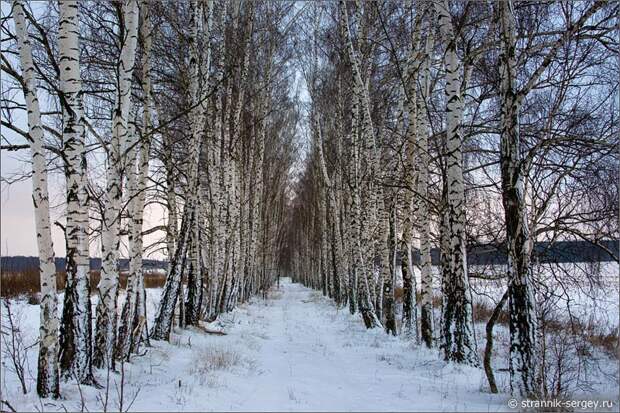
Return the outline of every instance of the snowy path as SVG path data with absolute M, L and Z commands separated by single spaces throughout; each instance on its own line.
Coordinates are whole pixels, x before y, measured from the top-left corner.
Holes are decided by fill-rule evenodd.
M 125 408 L 137 393 L 132 411 L 401 411 L 424 410 L 448 411 L 463 410 L 486 411 L 506 410 L 507 395 L 493 395 L 480 391 L 486 386 L 482 370 L 444 364 L 436 352 L 411 346 L 402 339 L 388 336 L 382 331 L 367 331 L 359 319 L 336 307 L 319 293 L 284 279 L 279 290 L 271 292 L 266 300 L 257 298 L 225 315 L 208 327 L 226 330 L 227 336 L 206 335 L 198 330 L 176 330 L 169 343 L 156 342 L 145 356 L 135 358 L 126 367 Z M 80 410 L 79 388 L 66 383 L 62 388 L 64 400 L 47 404 L 45 410 Z M 41 407 L 34 391 L 34 386 L 26 399 L 19 395 L 14 385 L 4 383 L 3 392 L 21 410 L 33 410 Z M 89 411 L 101 410 L 101 401 L 104 391 L 83 386 L 82 391 Z M 118 411 L 115 383 L 119 383 L 120 375 L 112 375 L 109 409 Z M 159 297 L 158 290 L 149 295 L 149 313 L 154 314 L 154 305 Z M 105 383 L 104 371 L 98 371 L 97 375 Z
M 440 411 L 464 410 L 495 411 L 506 406 L 507 395 L 496 396 L 479 392 L 484 379 L 480 370 L 450 366 L 438 360 L 437 353 L 414 349 L 398 338 L 387 337 L 382 331 L 370 332 L 365 329 L 360 320 L 344 311 L 338 312 L 334 305 L 316 292 L 285 280 L 276 291 L 265 301 L 258 299 L 225 317 L 222 325 L 230 334 L 224 337 L 207 337 L 208 345 L 216 345 L 239 352 L 246 361 L 245 366 L 228 371 L 212 372 L 220 378 L 207 389 L 194 387 L 183 406 L 175 405 L 170 408 L 251 411 L 331 411 L 426 410 L 433 406 Z M 136 410 L 155 406 L 149 403 L 136 403 Z

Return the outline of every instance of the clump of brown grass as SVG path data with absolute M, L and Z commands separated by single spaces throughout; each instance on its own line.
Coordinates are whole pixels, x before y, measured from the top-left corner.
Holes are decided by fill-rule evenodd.
M 39 302 L 40 284 L 40 277 L 38 269 L 31 269 L 20 272 L 2 273 L 0 277 L 0 296 L 5 298 L 26 297 L 30 303 L 35 304 Z M 144 278 L 145 288 L 154 288 L 163 287 L 167 275 L 159 273 L 147 273 Z M 100 278 L 100 271 L 90 271 L 90 288 L 91 294 L 95 294 Z M 66 283 L 66 271 L 58 271 L 56 279 L 56 286 L 58 291 L 63 291 Z M 119 281 L 121 290 L 126 288 L 128 275 L 127 272 L 121 272 Z
M 394 290 L 394 294 L 395 302 L 400 303 L 402 303 L 403 300 L 404 290 L 402 287 L 396 287 Z M 433 298 L 432 303 L 434 308 L 440 308 L 442 303 L 442 301 L 441 296 L 437 295 L 434 295 Z M 420 292 L 416 292 L 416 302 L 420 303 L 422 297 Z
M 620 358 L 620 337 L 617 329 L 610 332 L 601 332 L 600 327 L 597 323 L 591 322 L 585 323 L 575 319 L 571 320 L 562 319 L 558 316 L 547 316 L 544 321 L 544 331 L 556 334 L 570 332 L 575 335 L 580 336 L 591 345 L 601 349 L 609 355 L 613 357 Z M 487 304 L 477 302 L 473 306 L 473 311 L 474 321 L 486 323 L 495 309 Z M 509 313 L 504 305 L 496 322 L 497 324 L 508 325 L 509 321 Z
M 166 273 L 161 273 L 157 272 L 159 273 L 149 273 L 145 274 L 144 279 L 145 288 L 160 288 L 164 286 L 166 278 Z
M 609 355 L 620 359 L 620 338 L 617 332 L 613 332 L 608 334 L 591 334 L 587 335 L 588 341 L 594 345 L 603 349 Z
M 196 359 L 196 363 L 194 371 L 200 374 L 208 373 L 214 371 L 226 371 L 231 369 L 241 363 L 241 357 L 238 352 L 234 350 L 216 346 L 208 346 L 201 351 Z
M 12 298 L 22 296 L 29 297 L 33 297 L 40 293 L 40 277 L 38 269 L 29 269 L 24 271 L 12 273 L 2 272 L 0 279 L 0 288 L 1 296 L 5 298 Z M 57 289 L 59 290 L 64 289 L 66 274 L 65 272 L 57 272 Z
M 486 304 L 478 302 L 473 303 L 473 314 L 474 322 L 487 322 L 490 318 L 495 308 Z M 496 321 L 497 324 L 507 325 L 509 321 L 509 317 L 508 312 L 504 309 L 508 306 L 505 305 L 501 311 Z

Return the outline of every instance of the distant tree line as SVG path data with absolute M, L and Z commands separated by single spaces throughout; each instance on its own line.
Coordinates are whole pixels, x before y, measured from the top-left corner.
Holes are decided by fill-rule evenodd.
M 13 272 L 15 273 L 39 269 L 39 257 L 29 256 L 6 256 L 4 257 L 0 257 L 0 268 L 2 272 Z M 168 265 L 167 261 L 148 259 L 143 259 L 143 264 L 145 269 L 166 269 Z M 102 263 L 101 258 L 91 257 L 90 260 L 90 270 L 101 271 Z M 55 257 L 55 261 L 56 271 L 64 271 L 66 267 L 66 259 L 63 257 Z M 118 266 L 119 270 L 124 271 L 129 269 L 129 260 L 121 258 L 118 262 Z

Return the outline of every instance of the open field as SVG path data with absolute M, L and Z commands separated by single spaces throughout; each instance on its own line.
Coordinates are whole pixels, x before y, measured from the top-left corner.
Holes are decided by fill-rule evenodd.
M 39 273 L 37 269 L 20 272 L 3 272 L 0 276 L 0 296 L 4 298 L 26 297 L 31 302 L 37 302 L 37 296 L 40 292 L 40 280 Z M 166 274 L 162 272 L 147 272 L 144 279 L 146 288 L 157 288 L 162 287 L 165 281 Z M 100 271 L 90 271 L 90 288 L 91 294 L 95 294 L 97 285 L 100 279 Z M 58 291 L 64 290 L 66 279 L 66 272 L 57 272 L 56 282 Z M 120 272 L 120 288 L 125 290 L 128 276 L 127 272 Z

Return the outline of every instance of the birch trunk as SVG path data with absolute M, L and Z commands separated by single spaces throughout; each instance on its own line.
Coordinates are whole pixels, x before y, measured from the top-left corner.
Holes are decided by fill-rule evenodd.
M 205 61 L 199 50 L 199 42 L 204 34 L 203 29 L 203 3 L 197 0 L 193 0 L 190 4 L 190 62 L 189 67 L 191 72 L 190 95 L 191 106 L 190 114 L 192 133 L 190 144 L 190 159 L 188 179 L 189 189 L 187 195 L 188 202 L 184 206 L 182 224 L 178 242 L 175 249 L 175 254 L 167 276 L 151 335 L 155 339 L 168 341 L 174 316 L 174 310 L 178 303 L 180 311 L 178 324 L 183 325 L 189 321 L 193 324 L 197 324 L 201 306 L 200 297 L 202 290 L 202 267 L 199 263 L 199 237 L 197 225 L 199 221 L 199 217 L 197 205 L 200 188 L 198 170 L 204 132 L 204 122 L 207 105 L 206 98 L 206 75 L 201 70 L 201 62 Z M 188 272 L 189 289 L 187 302 L 191 305 L 188 310 L 185 306 L 182 281 L 185 272 Z M 207 14 L 211 12 L 209 4 Z M 208 36 L 203 38 L 208 42 Z
M 506 228 L 506 241 L 508 256 L 508 286 L 510 345 L 510 361 L 509 366 L 511 391 L 523 397 L 534 398 L 540 393 L 536 383 L 537 355 L 537 323 L 534 292 L 530 261 L 532 242 L 528 226 L 528 221 L 524 190 L 524 174 L 520 152 L 519 113 L 516 86 L 516 33 L 512 0 L 498 3 L 501 32 L 502 51 L 500 55 L 501 103 L 500 161 L 502 181 L 502 197 L 505 214 Z
M 326 231 L 327 230 L 326 223 L 326 213 L 327 215 L 326 206 L 326 191 L 324 187 L 322 193 L 319 197 L 318 201 L 319 205 L 317 224 L 319 228 L 319 248 L 320 270 L 322 292 L 324 296 L 329 296 L 329 291 L 328 284 L 326 250 L 327 246 Z
M 429 206 L 428 201 L 429 167 L 430 159 L 429 155 L 428 138 L 429 128 L 426 107 L 430 97 L 430 71 L 431 55 L 434 44 L 434 37 L 431 29 L 429 26 L 426 40 L 423 61 L 420 76 L 421 93 L 418 95 L 417 112 L 419 164 L 418 189 L 419 200 L 418 207 L 418 217 L 420 237 L 421 273 L 421 306 L 420 325 L 422 341 L 430 348 L 433 344 L 434 319 L 433 314 L 433 286 L 431 258 Z
M 535 292 L 530 263 L 533 240 L 529 231 L 524 189 L 526 177 L 520 152 L 519 111 L 523 99 L 534 87 L 557 53 L 586 23 L 590 17 L 608 3 L 604 1 L 595 1 L 581 16 L 576 22 L 570 23 L 561 36 L 549 47 L 549 51 L 537 68 L 532 73 L 526 83 L 517 92 L 516 83 L 517 72 L 515 16 L 512 1 L 499 3 L 500 37 L 502 48 L 500 58 L 501 94 L 501 118 L 500 165 L 502 176 L 502 199 L 505 212 L 508 261 L 508 293 L 510 316 L 510 375 L 512 392 L 517 392 L 524 397 L 535 398 L 541 391 L 536 382 L 536 369 L 539 364 L 538 356 L 537 321 L 535 303 Z
M 190 25 L 191 29 L 190 44 L 190 67 L 191 75 L 190 92 L 193 108 L 190 113 L 192 130 L 190 174 L 190 206 L 194 220 L 191 228 L 190 269 L 188 273 L 187 299 L 185 303 L 185 324 L 197 326 L 202 302 L 202 267 L 200 263 L 200 238 L 199 233 L 200 215 L 198 211 L 198 205 L 200 189 L 199 164 L 204 138 L 204 125 L 207 114 L 207 106 L 208 70 L 210 63 L 210 17 L 212 13 L 212 2 L 206 3 L 207 11 L 202 2 L 192 1 L 191 5 Z M 206 29 L 203 24 L 205 14 L 206 15 Z
M 395 265 L 395 230 L 395 205 L 391 202 L 385 199 L 384 213 L 383 220 L 387 222 L 388 231 L 387 235 L 383 240 L 383 253 L 386 257 L 386 268 L 383 273 L 383 294 L 382 303 L 385 322 L 385 329 L 388 334 L 397 335 L 397 329 L 395 317 L 394 285 Z
M 64 97 L 63 118 L 63 151 L 66 157 L 65 173 L 67 184 L 67 219 L 66 232 L 67 254 L 67 278 L 62 318 L 60 329 L 60 345 L 59 364 L 64 377 L 72 377 L 84 384 L 94 383 L 92 372 L 92 333 L 89 279 L 88 218 L 88 210 L 86 188 L 86 165 L 84 149 L 85 133 L 83 118 L 82 93 L 79 54 L 79 4 L 71 1 L 59 1 L 59 52 L 60 89 Z
M 166 249 L 168 261 L 168 271 L 172 271 L 171 270 L 175 253 L 178 227 L 178 218 L 176 194 L 175 186 L 176 178 L 174 162 L 172 155 L 173 150 L 173 136 L 169 135 L 166 135 L 166 151 L 168 152 L 165 160 L 166 178 L 166 194 L 167 216 L 166 241 Z
M 401 269 L 403 276 L 403 312 L 402 329 L 405 336 L 419 342 L 419 334 L 417 324 L 417 302 L 416 298 L 417 288 L 412 259 L 413 229 L 414 199 L 412 189 L 415 189 L 417 164 L 416 159 L 416 145 L 418 116 L 417 115 L 417 76 L 418 72 L 414 58 L 418 41 L 419 22 L 415 23 L 412 32 L 412 36 L 406 68 L 406 84 L 404 88 L 406 92 L 406 110 L 408 118 L 408 123 L 406 131 L 406 146 L 405 180 L 408 190 L 404 193 L 403 215 L 403 230 L 400 248 L 402 259 Z
M 149 162 L 152 101 L 151 89 L 150 58 L 152 42 L 152 25 L 150 19 L 149 0 L 141 0 L 140 7 L 141 18 L 140 35 L 142 42 L 142 88 L 144 95 L 142 134 L 140 144 L 133 147 L 129 154 L 128 181 L 130 197 L 130 234 L 129 243 L 130 257 L 126 299 L 121 313 L 120 324 L 116 346 L 116 359 L 129 360 L 130 355 L 136 348 L 145 330 L 145 322 L 146 318 L 143 279 L 144 275 L 142 262 L 143 246 L 142 228 L 143 224 L 143 213 L 145 201 L 146 180 L 148 176 Z
M 119 254 L 122 186 L 123 152 L 134 144 L 135 135 L 132 131 L 129 123 L 131 100 L 131 86 L 137 43 L 138 23 L 138 0 L 125 0 L 122 5 L 123 25 L 124 29 L 118 67 L 119 83 L 113 120 L 112 138 L 108 150 L 109 157 L 106 174 L 106 204 L 102 226 L 102 266 L 101 277 L 98 287 L 99 301 L 97 307 L 97 316 L 95 346 L 93 361 L 97 367 L 114 367 L 113 355 L 116 342 L 117 310 L 117 301 L 119 277 L 118 268 L 118 258 Z
M 222 291 L 226 284 L 225 263 L 226 265 L 226 229 L 225 225 L 226 219 L 226 175 L 225 171 L 227 162 L 226 155 L 226 146 L 223 137 L 223 104 L 224 94 L 221 90 L 224 76 L 225 64 L 224 42 L 225 36 L 225 19 L 227 12 L 227 2 L 223 2 L 217 24 L 218 31 L 222 34 L 222 39 L 218 45 L 218 53 L 219 58 L 216 82 L 217 87 L 214 112 L 214 144 L 218 146 L 216 152 L 217 168 L 214 178 L 217 182 L 216 186 L 215 202 L 217 213 L 215 233 L 215 261 L 214 276 L 216 279 L 216 287 L 214 290 L 214 317 L 221 312 L 221 297 Z
M 454 31 L 447 0 L 435 0 L 434 5 L 443 39 L 447 43 L 444 61 L 446 73 L 446 97 L 447 137 L 445 158 L 447 166 L 446 177 L 447 195 L 446 216 L 447 265 L 443 268 L 444 302 L 442 326 L 442 347 L 446 360 L 473 365 L 479 365 L 473 329 L 471 294 L 468 277 L 465 238 L 465 216 L 461 125 L 463 113 L 463 102 L 461 87 L 462 68 L 457 54 Z
M 36 91 L 35 67 L 33 62 L 31 45 L 27 29 L 24 6 L 23 1 L 14 1 L 13 10 L 18 48 L 23 77 L 23 90 L 26 103 L 33 168 L 32 182 L 33 188 L 32 196 L 35 214 L 35 223 L 39 256 L 39 268 L 41 293 L 40 312 L 39 346 L 37 382 L 37 393 L 41 398 L 49 397 L 56 398 L 60 397 L 59 390 L 58 359 L 59 343 L 58 339 L 59 323 L 57 310 L 56 273 L 53 245 L 51 233 L 48 189 L 45 153 L 43 147 L 43 132 L 39 104 Z
M 355 279 L 357 278 L 360 297 L 359 308 L 367 328 L 374 328 L 382 325 L 377 317 L 371 297 L 368 271 L 372 264 L 372 259 L 365 259 L 364 254 L 366 250 L 364 232 L 362 223 L 363 215 L 367 213 L 367 209 L 362 210 L 361 205 L 359 168 L 360 168 L 358 136 L 354 131 L 353 136 L 353 148 L 354 156 L 352 218 L 351 226 L 354 239 L 353 270 Z M 358 120 L 361 120 L 359 138 L 363 141 L 368 138 L 374 143 L 374 134 L 370 111 L 370 104 L 367 87 L 362 79 L 359 56 L 358 58 L 352 42 L 349 26 L 346 2 L 340 0 L 340 24 L 348 54 L 349 62 L 352 68 L 354 88 L 353 93 L 358 99 L 354 99 L 353 118 L 353 125 L 357 125 Z M 361 104 L 361 119 L 358 119 L 359 109 L 355 104 L 356 100 Z
M 174 310 L 180 295 L 181 283 L 185 269 L 185 261 L 193 217 L 188 213 L 190 209 L 186 208 L 183 212 L 183 216 L 177 246 L 176 244 L 175 254 L 168 273 L 166 279 L 150 336 L 153 340 L 169 340 L 174 314 Z

